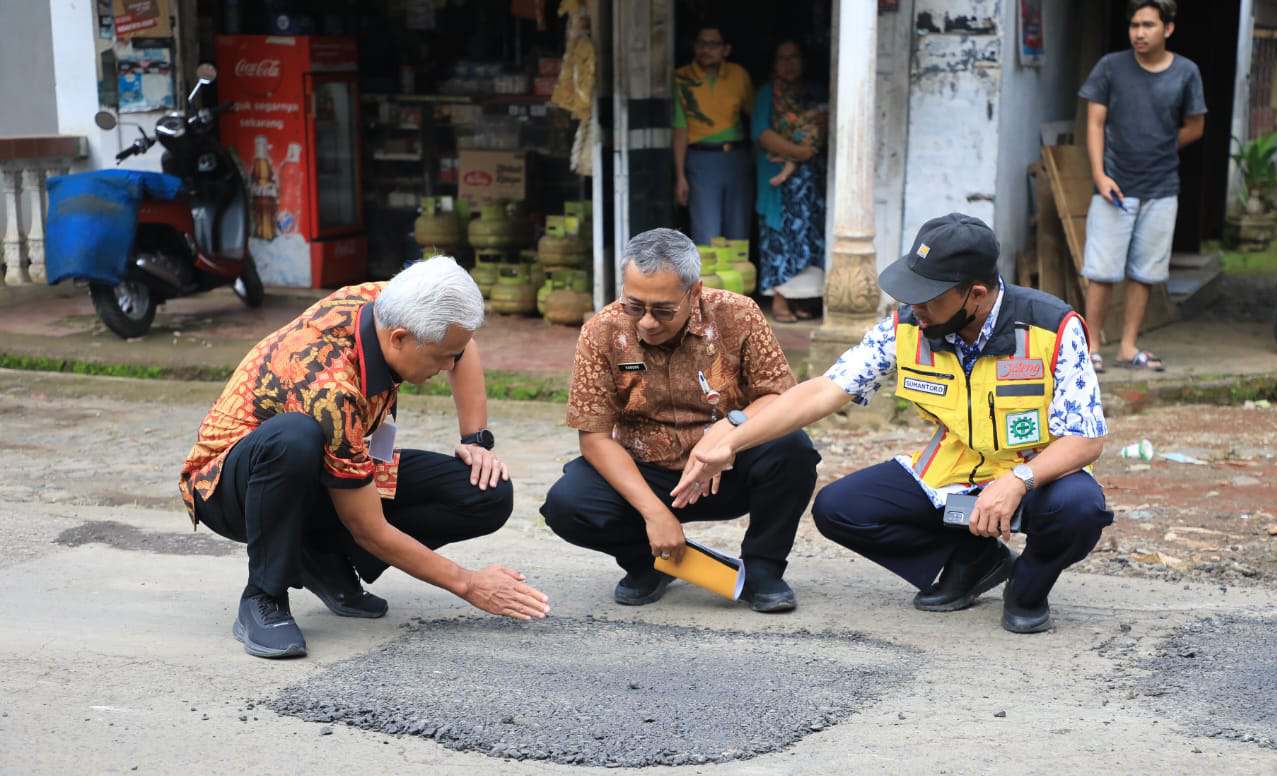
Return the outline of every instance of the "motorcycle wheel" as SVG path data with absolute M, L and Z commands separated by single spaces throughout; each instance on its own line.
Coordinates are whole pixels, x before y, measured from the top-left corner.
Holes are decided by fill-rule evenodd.
M 90 293 L 97 315 L 111 331 L 121 338 L 128 339 L 143 336 L 149 331 L 155 316 L 157 307 L 149 288 L 142 282 L 135 280 L 127 280 L 114 286 L 102 283 L 90 283 Z
M 241 275 L 233 285 L 233 289 L 238 298 L 249 308 L 259 307 L 264 302 L 264 288 L 253 259 L 248 256 L 244 261 L 244 266 Z

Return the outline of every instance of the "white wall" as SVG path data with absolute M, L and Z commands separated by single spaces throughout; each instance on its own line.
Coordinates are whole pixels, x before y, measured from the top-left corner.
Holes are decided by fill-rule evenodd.
M 1081 19 L 1070 0 L 1042 0 L 1045 57 L 1039 67 L 1022 67 L 1018 60 L 1018 3 L 1007 2 L 1003 19 L 1003 63 L 999 106 L 996 192 L 993 225 L 1001 246 L 1000 268 L 1005 278 L 1014 279 L 1015 254 L 1027 243 L 1030 206 L 1027 166 L 1040 157 L 1040 125 L 1045 122 L 1073 120 L 1076 109 L 1076 92 L 1080 87 L 1079 60 Z
M 54 92 L 53 59 L 50 45 L 51 35 L 49 7 L 42 2 L 18 2 L 7 0 L 0 3 L 0 107 L 0 135 L 51 135 L 57 133 L 57 116 Z
M 912 241 L 912 235 L 902 241 L 902 223 L 904 204 L 905 163 L 908 156 L 909 86 L 914 21 L 913 16 L 914 0 L 900 0 L 898 11 L 882 13 L 878 16 L 875 104 L 876 109 L 874 202 L 875 206 L 875 247 L 877 266 L 880 271 L 905 252 Z
M 86 136 L 90 151 L 89 158 L 78 165 L 82 169 L 101 169 L 115 166 L 114 155 L 137 137 L 137 129 L 130 125 L 140 125 L 151 135 L 160 113 L 144 113 L 126 114 L 120 117 L 124 122 L 116 130 L 102 131 L 94 123 L 94 117 L 100 109 L 98 94 L 97 24 L 94 0 L 49 0 L 57 114 L 57 130 L 59 134 Z M 162 150 L 157 144 L 144 156 L 134 157 L 121 166 L 126 168 L 159 171 Z M 183 75 L 178 74 L 179 91 Z
M 907 250 L 920 226 L 929 219 L 957 211 L 994 223 L 999 131 L 1004 5 L 1015 5 L 1014 0 L 916 0 L 913 17 L 916 30 L 910 80 L 907 151 L 905 170 L 902 245 Z

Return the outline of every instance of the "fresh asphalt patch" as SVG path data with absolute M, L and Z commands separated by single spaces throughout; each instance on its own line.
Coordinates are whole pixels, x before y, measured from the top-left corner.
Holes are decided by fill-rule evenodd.
M 1218 616 L 1188 623 L 1179 629 L 1141 666 L 1150 673 L 1142 680 L 1141 692 L 1170 717 L 1184 721 L 1196 732 L 1211 738 L 1233 739 L 1277 750 L 1277 619 Z
M 848 719 L 912 677 L 916 652 L 850 632 L 744 632 L 586 618 L 524 623 L 499 619 L 450 619 L 407 623 L 402 636 L 366 654 L 331 665 L 265 702 L 275 712 L 321 723 L 346 725 L 382 733 L 430 737 L 448 748 L 512 759 L 546 760 L 564 764 L 622 767 L 695 764 L 745 759 L 784 748 L 807 735 Z
M 89 521 L 75 527 L 64 530 L 53 540 L 56 544 L 73 547 L 96 543 L 106 545 L 123 550 L 175 555 L 225 556 L 243 552 L 243 546 L 210 533 L 175 533 L 142 531 L 134 526 L 113 521 Z

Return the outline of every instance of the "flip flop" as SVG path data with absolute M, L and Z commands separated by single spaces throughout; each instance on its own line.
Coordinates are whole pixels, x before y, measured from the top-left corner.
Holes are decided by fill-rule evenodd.
M 778 323 L 795 323 L 798 319 L 796 315 L 791 312 L 784 316 L 777 314 L 773 312 L 773 319 Z
M 1165 365 L 1161 359 L 1148 351 L 1140 350 L 1129 360 L 1123 359 L 1116 361 L 1119 367 L 1130 369 L 1144 369 L 1159 372 L 1165 371 Z
M 1090 359 L 1093 366 L 1093 369 L 1096 374 L 1104 374 L 1105 369 L 1102 355 L 1098 352 L 1094 352 L 1090 354 Z

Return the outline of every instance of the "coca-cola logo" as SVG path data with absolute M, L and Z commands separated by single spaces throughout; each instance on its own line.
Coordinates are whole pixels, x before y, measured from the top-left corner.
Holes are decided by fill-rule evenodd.
M 265 97 L 273 95 L 280 85 L 282 78 L 281 60 L 277 58 L 264 58 L 259 60 L 242 59 L 238 60 L 234 67 L 234 75 L 244 90 L 254 95 Z
M 466 173 L 463 177 L 463 181 L 466 185 L 475 186 L 491 186 L 494 182 L 494 176 L 488 172 L 480 170 L 473 170 Z

